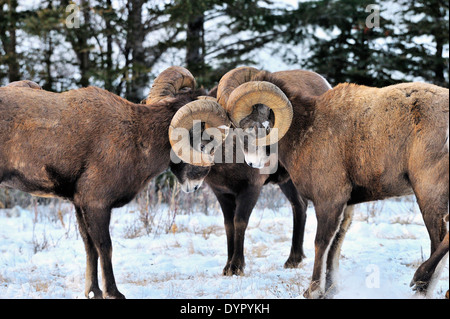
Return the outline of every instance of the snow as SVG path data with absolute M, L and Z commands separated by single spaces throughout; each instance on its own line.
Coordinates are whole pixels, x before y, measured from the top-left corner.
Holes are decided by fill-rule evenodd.
M 246 265 L 244 276 L 223 277 L 222 271 L 227 258 L 226 241 L 222 213 L 218 210 L 211 210 L 208 215 L 195 211 L 176 215 L 173 226 L 167 227 L 168 207 L 163 207 L 154 213 L 161 215 L 154 218 L 158 231 L 147 233 L 134 231 L 139 225 L 139 208 L 131 204 L 113 211 L 110 229 L 114 246 L 113 261 L 116 280 L 120 290 L 128 298 L 301 298 L 309 283 L 314 259 L 314 240 L 316 221 L 313 207 L 308 208 L 304 248 L 307 256 L 298 269 L 283 269 L 290 250 L 292 230 L 292 215 L 290 206 L 283 206 L 277 209 L 259 208 L 253 212 L 246 235 L 245 247 Z M 77 230 L 74 212 L 69 203 L 61 203 L 57 205 L 7 209 L 0 209 L 0 298 L 84 298 L 85 253 L 83 244 Z M 335 298 L 417 298 L 409 284 L 417 267 L 429 254 L 429 239 L 418 208 L 412 197 L 400 200 L 390 200 L 356 206 L 354 218 L 343 245 L 340 262 L 339 291 Z M 434 298 L 442 299 L 449 286 L 449 271 L 446 265 L 434 290 Z

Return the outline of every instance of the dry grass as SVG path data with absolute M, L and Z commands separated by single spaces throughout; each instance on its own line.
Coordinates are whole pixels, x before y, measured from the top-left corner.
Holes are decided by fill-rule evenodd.
M 304 278 L 298 278 L 297 276 L 288 280 L 281 280 L 273 286 L 268 288 L 268 292 L 276 298 L 286 298 L 286 293 L 288 296 L 288 298 L 297 298 L 303 294 L 305 288 L 300 285 L 299 286 L 299 282 L 308 282 L 306 277 Z
M 36 292 L 41 292 L 45 293 L 48 292 L 50 286 L 48 282 L 40 281 L 30 282 L 31 287 L 33 287 Z
M 270 249 L 271 248 L 264 244 L 255 244 L 257 245 L 252 245 L 251 248 L 248 253 L 250 255 L 253 257 L 258 258 L 264 258 L 268 256 L 267 252 L 270 250 Z

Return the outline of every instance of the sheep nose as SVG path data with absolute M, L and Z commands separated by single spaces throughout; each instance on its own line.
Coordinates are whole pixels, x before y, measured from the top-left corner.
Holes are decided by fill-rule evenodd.
M 195 191 L 200 187 L 198 185 L 194 187 L 194 191 Z
M 249 166 L 252 167 L 253 167 L 253 163 L 249 163 Z

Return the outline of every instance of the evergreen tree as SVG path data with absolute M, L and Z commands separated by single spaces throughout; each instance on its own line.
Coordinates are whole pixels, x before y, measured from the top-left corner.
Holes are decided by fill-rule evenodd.
M 315 71 L 325 76 L 333 85 L 343 82 L 354 82 L 359 84 L 375 86 L 384 86 L 398 82 L 392 77 L 388 65 L 389 54 L 384 47 L 377 44 L 379 40 L 385 41 L 392 32 L 389 21 L 380 14 L 378 27 L 370 16 L 379 14 L 368 5 L 376 5 L 378 1 L 370 0 L 322 0 L 299 3 L 299 9 L 287 15 L 286 20 L 290 27 L 286 39 L 295 44 L 308 42 L 310 54 L 302 63 L 302 67 Z
M 272 0 L 261 1 L 253 0 L 227 0 L 223 1 L 213 0 L 175 0 L 166 7 L 166 12 L 171 16 L 171 21 L 185 32 L 185 38 L 177 42 L 175 46 L 186 49 L 185 60 L 186 67 L 193 72 L 200 85 L 210 88 L 217 83 L 221 76 L 229 70 L 241 64 L 252 64 L 253 62 L 248 54 L 276 39 L 279 33 L 273 22 L 275 16 L 280 15 L 280 11 L 271 9 L 274 4 Z
M 155 2 L 149 2 L 141 0 L 128 0 L 126 6 L 123 10 L 118 22 L 117 39 L 116 44 L 120 52 L 124 65 L 120 67 L 121 71 L 121 76 L 115 91 L 119 94 L 123 93 L 124 96 L 131 101 L 138 102 L 144 98 L 150 87 L 150 77 L 153 67 L 160 59 L 163 54 L 172 44 L 178 33 L 178 29 L 171 26 L 166 17 L 167 15 L 159 5 Z
M 393 58 L 392 62 L 399 66 L 399 70 L 408 76 L 413 79 L 420 78 L 427 82 L 436 84 L 442 86 L 449 87 L 449 60 L 448 56 L 449 34 L 449 2 L 445 0 L 433 0 L 411 1 L 402 0 L 401 2 L 403 9 L 400 13 L 401 18 L 400 22 L 401 28 L 397 28 L 397 36 L 399 40 L 394 47 L 401 53 Z M 444 48 L 447 47 L 447 53 L 444 57 Z
M 58 11 L 54 6 L 53 1 L 50 0 L 40 3 L 40 7 L 35 10 L 32 14 L 25 18 L 23 29 L 30 36 L 34 36 L 40 40 L 42 45 L 35 47 L 30 47 L 25 54 L 25 65 L 28 73 L 32 78 L 39 77 L 41 86 L 46 90 L 52 91 L 56 90 L 55 84 L 57 81 L 57 72 L 55 72 L 55 59 L 59 58 L 54 54 L 57 44 L 63 38 L 57 36 L 61 29 L 60 20 L 60 15 Z

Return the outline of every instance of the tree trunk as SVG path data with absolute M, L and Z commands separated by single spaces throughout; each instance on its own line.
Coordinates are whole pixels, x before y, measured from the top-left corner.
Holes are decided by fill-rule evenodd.
M 112 53 L 113 51 L 112 46 L 113 42 L 112 33 L 112 28 L 109 14 L 106 14 L 104 17 L 105 20 L 107 44 L 106 59 L 105 63 L 106 68 L 105 85 L 105 89 L 109 91 L 113 91 L 113 68 Z M 107 0 L 106 2 L 107 6 L 107 11 L 112 10 L 112 4 L 111 0 Z
M 8 29 L 9 37 L 6 38 L 6 42 L 4 46 L 7 58 L 8 70 L 8 76 L 9 82 L 17 81 L 20 80 L 20 68 L 17 55 L 16 48 L 17 44 L 16 35 L 16 26 L 18 18 L 16 10 L 18 5 L 17 0 L 8 0 L 7 2 L 9 10 L 8 15 L 8 19 L 9 21 L 7 31 Z
M 81 9 L 84 19 L 84 23 L 82 28 L 76 32 L 78 40 L 78 46 L 77 55 L 80 65 L 80 70 L 81 78 L 79 84 L 83 87 L 89 86 L 89 73 L 90 69 L 89 50 L 88 40 L 90 35 L 90 5 L 89 0 L 81 0 Z
M 185 59 L 187 68 L 197 77 L 200 79 L 205 76 L 205 61 L 204 57 L 205 53 L 204 46 L 204 14 L 192 16 L 190 20 L 187 24 L 186 45 L 186 59 Z
M 448 85 L 445 80 L 444 72 L 445 68 L 445 62 L 443 58 L 443 45 L 442 41 L 439 40 L 441 39 L 436 38 L 436 50 L 434 62 L 434 70 L 433 70 L 435 75 L 433 83 L 440 86 L 444 86 Z
M 89 0 L 81 0 L 79 8 L 80 9 L 79 13 L 83 16 L 83 21 L 81 21 L 79 27 L 71 28 L 66 29 L 67 33 L 67 39 L 71 44 L 74 51 L 77 57 L 80 74 L 81 77 L 77 84 L 83 87 L 89 86 L 90 71 L 91 65 L 89 58 L 90 48 L 88 44 L 88 41 L 91 36 L 91 27 L 90 4 Z M 62 0 L 61 5 L 65 7 L 71 3 L 67 0 Z
M 45 56 L 44 61 L 46 68 L 46 79 L 44 85 L 41 87 L 45 90 L 49 91 L 53 91 L 53 85 L 54 81 L 52 75 L 52 65 L 51 58 L 53 51 L 53 44 L 51 36 L 51 32 L 50 31 L 44 39 L 43 39 L 47 47 L 45 51 L 44 52 Z
M 142 24 L 142 9 L 144 2 L 143 0 L 129 0 L 127 5 L 128 9 L 128 24 L 126 50 L 131 56 L 131 60 L 128 60 L 127 68 L 129 72 L 126 93 L 126 98 L 131 101 L 138 102 L 144 98 L 144 92 L 147 88 L 149 77 L 149 71 L 146 65 L 146 56 L 143 44 L 146 34 L 145 25 Z

